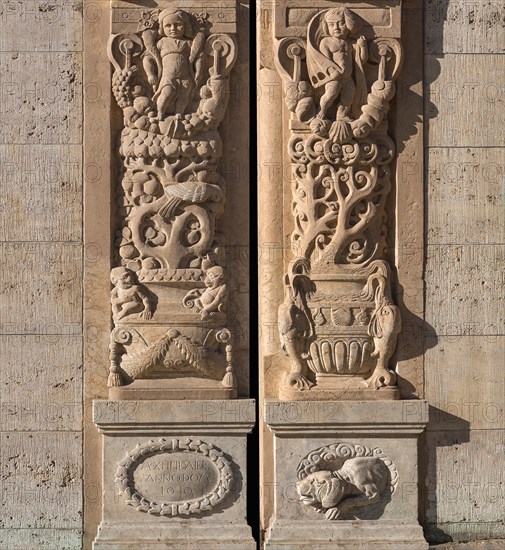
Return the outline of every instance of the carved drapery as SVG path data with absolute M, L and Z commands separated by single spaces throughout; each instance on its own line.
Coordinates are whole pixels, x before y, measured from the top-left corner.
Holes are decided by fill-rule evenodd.
M 226 182 L 219 171 L 222 143 L 219 127 L 226 111 L 229 94 L 229 76 L 236 58 L 234 8 L 211 6 L 207 12 L 173 8 L 149 10 L 124 9 L 128 22 L 114 23 L 109 45 L 109 56 L 113 66 L 112 93 L 123 115 L 118 147 L 121 169 L 114 192 L 115 206 L 114 267 L 111 272 L 111 303 L 114 326 L 111 333 L 109 387 L 125 386 L 138 379 L 205 379 L 235 395 L 236 381 L 233 373 L 232 340 L 226 316 L 227 295 L 225 237 L 220 224 L 226 201 Z
M 290 360 L 291 368 L 280 394 L 291 399 L 298 392 L 317 387 L 344 391 L 395 386 L 396 375 L 389 365 L 401 327 L 400 313 L 391 296 L 391 269 L 388 262 L 387 239 L 388 212 L 387 199 L 394 183 L 391 167 L 395 158 L 395 144 L 388 132 L 388 112 L 395 93 L 395 82 L 402 64 L 401 42 L 390 32 L 382 33 L 380 27 L 367 20 L 367 10 L 355 11 L 340 3 L 332 3 L 334 7 L 319 10 L 307 5 L 289 10 L 282 4 L 277 7 L 275 27 L 275 61 L 282 80 L 285 103 L 290 113 L 287 149 L 291 165 L 291 211 L 293 227 L 290 240 L 291 257 L 284 280 L 285 298 L 279 309 L 279 326 L 282 345 Z

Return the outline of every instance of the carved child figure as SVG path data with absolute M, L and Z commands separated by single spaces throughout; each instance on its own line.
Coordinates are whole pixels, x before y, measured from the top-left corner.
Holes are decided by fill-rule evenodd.
M 204 282 L 207 288 L 203 291 L 199 289 L 192 290 L 184 297 L 183 302 L 184 307 L 190 308 L 195 307 L 200 314 L 202 320 L 206 319 L 212 315 L 223 310 L 225 303 L 227 292 L 224 270 L 221 266 L 212 266 L 206 270 Z
M 200 310 L 202 319 L 208 318 L 211 314 L 221 310 L 225 300 L 227 289 L 225 282 L 224 269 L 220 266 L 212 266 L 206 272 L 205 281 L 206 289 L 197 301 L 196 305 Z
M 147 320 L 151 319 L 152 315 L 152 309 L 148 294 L 141 285 L 135 284 L 134 275 L 129 269 L 122 267 L 118 267 L 111 270 L 111 281 L 114 287 L 111 293 L 111 299 L 113 318 L 116 320 L 120 320 L 129 315 L 138 313 L 140 317 L 142 317 Z
M 145 57 L 144 64 L 149 83 L 157 90 L 152 99 L 156 104 L 159 119 L 163 120 L 167 115 L 184 114 L 186 109 L 192 98 L 194 92 L 201 63 L 199 56 L 201 48 L 201 40 L 191 40 L 191 24 L 188 14 L 182 10 L 166 9 L 159 14 L 159 33 L 161 37 L 156 44 L 156 52 L 150 44 L 146 43 L 146 49 L 150 54 Z M 161 74 L 156 73 L 161 70 Z
M 320 107 L 319 118 L 326 118 L 328 110 L 339 99 L 336 120 L 343 120 L 347 116 L 354 99 L 356 86 L 352 77 L 353 65 L 353 47 L 351 42 L 348 38 L 349 34 L 358 31 L 361 25 L 361 21 L 356 14 L 346 8 L 335 8 L 327 11 L 321 22 L 319 33 L 323 36 L 319 44 L 319 51 L 324 57 L 317 56 L 308 59 L 312 82 L 316 86 L 325 85 L 324 93 L 320 100 Z M 365 57 L 366 53 L 362 51 L 366 48 L 366 41 L 364 37 L 360 37 L 356 43 L 361 56 Z M 320 82 L 320 75 L 325 76 Z

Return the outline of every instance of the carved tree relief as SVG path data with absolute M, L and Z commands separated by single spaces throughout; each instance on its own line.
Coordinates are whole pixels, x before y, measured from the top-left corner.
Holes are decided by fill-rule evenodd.
M 222 143 L 219 127 L 226 111 L 229 92 L 229 76 L 236 58 L 236 45 L 232 34 L 220 32 L 218 12 L 196 13 L 172 8 L 142 12 L 136 31 L 111 35 L 109 46 L 109 56 L 114 69 L 112 80 L 113 95 L 122 113 L 122 127 L 118 152 L 122 162 L 122 173 L 115 192 L 116 206 L 115 265 L 111 273 L 112 290 L 111 298 L 114 327 L 111 334 L 109 387 L 127 385 L 138 379 L 194 377 L 220 381 L 223 388 L 235 388 L 236 382 L 233 375 L 231 334 L 227 326 L 226 307 L 227 300 L 225 242 L 219 223 L 226 201 L 226 182 L 219 172 Z
M 285 276 L 285 298 L 279 310 L 279 325 L 282 345 L 290 360 L 291 368 L 284 387 L 290 390 L 308 390 L 316 384 L 321 387 L 329 383 L 338 388 L 377 388 L 394 386 L 397 378 L 389 365 L 401 326 L 400 313 L 391 296 L 391 270 L 386 258 L 387 198 L 392 186 L 391 165 L 395 157 L 395 145 L 388 133 L 388 112 L 395 93 L 395 82 L 402 63 L 402 49 L 398 39 L 377 36 L 372 26 L 349 8 L 338 7 L 320 11 L 311 17 L 303 37 L 277 33 L 275 59 L 283 84 L 286 104 L 290 112 L 288 149 L 292 170 L 292 207 L 293 231 L 291 235 L 292 258 Z

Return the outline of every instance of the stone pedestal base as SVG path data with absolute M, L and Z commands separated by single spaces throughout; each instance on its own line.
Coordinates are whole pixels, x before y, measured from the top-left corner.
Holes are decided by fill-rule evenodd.
M 324 526 L 319 522 L 300 522 L 296 524 L 297 542 L 293 541 L 294 524 L 290 521 L 280 521 L 275 524 L 275 529 L 270 530 L 268 539 L 265 545 L 265 549 L 272 550 L 295 550 L 309 547 L 319 550 L 419 550 L 428 549 L 428 545 L 424 539 L 422 529 L 418 523 L 405 523 L 394 521 L 333 521 Z
M 94 401 L 93 419 L 103 436 L 103 516 L 93 546 L 94 550 L 172 549 L 183 550 L 197 548 L 217 550 L 256 549 L 256 544 L 246 520 L 246 437 L 254 425 L 255 409 L 253 400 L 161 401 Z
M 309 547 L 320 549 L 414 549 L 419 550 L 428 548 L 418 521 L 418 436 L 424 430 L 428 420 L 427 401 L 349 401 L 289 402 L 272 400 L 266 402 L 265 421 L 274 434 L 275 480 L 273 493 L 274 509 L 264 548 L 270 550 L 300 550 Z
M 320 373 L 316 375 L 316 384 L 308 390 L 298 390 L 289 386 L 281 386 L 279 393 L 279 398 L 284 401 L 343 401 L 347 400 L 356 401 L 383 400 L 398 400 L 400 396 L 399 390 L 397 386 L 376 388 L 369 388 L 364 379 L 357 376 L 348 376 L 336 374 L 324 374 Z
M 171 527 L 156 528 L 150 527 L 147 533 L 145 525 L 140 524 L 134 525 L 122 525 L 118 524 L 112 525 L 102 522 L 99 527 L 97 537 L 93 544 L 93 550 L 193 550 L 197 549 L 212 550 L 256 550 L 256 543 L 251 536 L 251 530 L 248 526 L 236 527 L 227 523 L 201 521 L 201 525 L 193 525 L 189 526 L 183 521 L 175 521 Z
M 227 388 L 223 387 L 220 381 L 188 377 L 179 379 L 136 380 L 129 385 L 113 387 L 109 388 L 109 399 L 113 401 L 132 400 L 130 401 L 143 400 L 215 400 L 236 399 L 237 395 L 237 388 Z

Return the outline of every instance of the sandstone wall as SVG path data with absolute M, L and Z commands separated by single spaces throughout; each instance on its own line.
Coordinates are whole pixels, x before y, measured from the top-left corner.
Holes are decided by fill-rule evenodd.
M 426 315 L 425 396 L 431 404 L 431 419 L 426 436 L 426 467 L 425 520 L 431 540 L 446 540 L 451 536 L 456 540 L 505 537 L 503 518 L 505 495 L 503 476 L 505 455 L 504 378 L 505 346 L 504 258 L 505 254 L 505 134 L 502 129 L 505 103 L 505 5 L 500 0 L 429 0 L 425 5 L 425 180 L 427 199 L 426 226 Z
M 82 512 L 82 296 L 81 287 L 83 256 L 82 239 L 82 2 L 58 0 L 46 2 L 28 0 L 24 2 L 0 2 L 0 182 L 1 194 L 0 217 L 1 312 L 0 317 L 0 400 L 1 406 L 0 463 L 2 496 L 0 507 L 0 548 L 12 550 L 70 548 L 81 548 Z
M 0 507 L 0 549 L 81 549 L 83 487 L 82 482 L 82 277 L 84 261 L 93 262 L 97 250 L 82 248 L 82 42 L 83 2 L 27 0 L 23 2 L 0 2 L 0 218 L 1 303 L 0 326 L 0 464 L 2 497 Z M 505 139 L 503 130 L 505 53 L 505 8 L 501 0 L 427 0 L 425 10 L 425 55 L 426 267 L 425 396 L 431 403 L 431 421 L 426 435 L 424 517 L 431 540 L 505 537 L 503 476 L 505 451 L 504 385 L 505 329 L 504 285 L 505 225 L 504 203 Z M 91 485 L 85 489 L 87 499 L 97 498 Z

